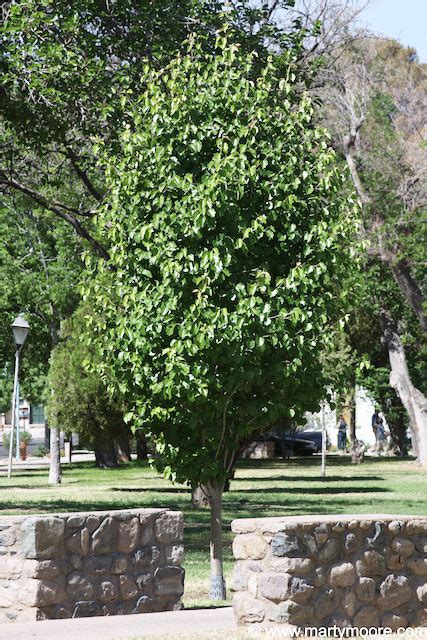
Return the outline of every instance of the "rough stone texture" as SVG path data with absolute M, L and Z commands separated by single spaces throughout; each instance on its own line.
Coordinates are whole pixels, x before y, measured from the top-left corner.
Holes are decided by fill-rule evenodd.
M 232 528 L 234 533 L 233 550 L 236 560 L 233 585 L 235 614 L 239 624 L 255 623 L 267 626 L 273 624 L 326 627 L 389 627 L 394 630 L 403 627 L 427 625 L 427 519 L 419 516 L 340 516 L 303 517 L 246 519 L 233 521 Z
M 135 509 L 121 511 L 29 516 L 0 516 L 0 622 L 52 619 L 174 610 L 180 608 L 184 582 L 184 572 L 180 565 L 184 557 L 182 513 L 158 509 Z

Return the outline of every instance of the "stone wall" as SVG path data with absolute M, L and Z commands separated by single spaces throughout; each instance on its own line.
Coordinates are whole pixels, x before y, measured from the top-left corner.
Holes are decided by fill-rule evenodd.
M 118 511 L 26 516 L 0 516 L 0 621 L 79 617 L 173 610 L 181 607 L 180 598 L 183 592 L 184 572 L 180 565 L 183 559 L 183 513 L 157 509 L 138 509 Z
M 427 626 L 427 518 L 415 516 L 340 516 L 243 519 L 232 521 L 232 531 L 236 534 L 233 544 L 233 551 L 236 562 L 234 573 L 234 611 L 239 624 L 258 623 L 268 625 L 283 623 L 299 626 L 323 626 L 388 627 Z

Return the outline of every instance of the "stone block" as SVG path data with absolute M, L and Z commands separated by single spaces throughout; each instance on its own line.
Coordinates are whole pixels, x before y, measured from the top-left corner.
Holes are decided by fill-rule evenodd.
M 238 624 L 260 623 L 264 620 L 265 616 L 264 608 L 261 602 L 244 592 L 241 592 L 234 595 L 233 600 L 233 608 Z
M 403 571 L 406 566 L 406 559 L 402 556 L 395 554 L 393 554 L 388 558 L 387 563 L 387 568 L 393 571 Z
M 270 618 L 273 622 L 280 623 L 285 623 L 299 625 L 309 623 L 313 620 L 313 608 L 290 600 L 285 602 L 281 602 L 275 610 Z
M 234 591 L 238 591 L 247 589 L 247 584 L 249 576 L 254 572 L 260 572 L 261 568 L 259 562 L 255 561 L 244 561 L 240 560 L 235 563 L 233 571 L 233 585 L 232 587 Z
M 320 545 L 326 543 L 330 536 L 330 530 L 327 524 L 319 524 L 314 530 L 314 534 L 317 544 Z
M 358 584 L 356 586 L 356 593 L 357 597 L 361 602 L 365 603 L 372 602 L 375 596 L 375 581 L 371 578 L 365 577 L 361 577 Z
M 377 609 L 371 606 L 365 606 L 356 613 L 353 619 L 353 626 L 359 628 L 363 627 L 370 628 L 378 628 L 380 624 L 379 615 Z
M 112 517 L 106 517 L 92 535 L 92 550 L 95 555 L 100 555 L 112 553 L 116 547 L 116 523 Z
M 276 534 L 271 541 L 271 546 L 273 555 L 280 557 L 286 556 L 297 557 L 301 554 L 301 545 L 298 536 L 286 534 Z M 257 536 L 250 536 L 255 540 L 260 541 L 264 543 L 263 539 Z M 262 555 L 256 557 L 252 555 L 247 557 L 252 557 L 255 559 L 259 559 L 263 557 Z M 259 542 L 256 543 L 260 546 Z
M 313 556 L 317 554 L 318 549 L 315 537 L 309 534 L 305 534 L 302 538 L 302 541 L 308 555 Z
M 403 531 L 405 527 L 405 523 L 401 521 L 395 520 L 393 521 L 392 521 L 388 524 L 388 528 L 392 535 L 400 535 Z
M 184 589 L 184 571 L 182 568 L 174 566 L 161 567 L 157 568 L 154 574 L 155 586 L 155 593 L 158 595 L 173 595 L 182 596 Z
M 158 542 L 168 544 L 173 543 L 182 542 L 183 538 L 183 517 L 182 513 L 172 512 L 166 512 L 157 517 L 155 524 L 155 534 Z
M 363 559 L 356 562 L 356 566 L 357 572 L 359 576 L 383 576 L 386 572 L 386 561 L 383 555 L 373 550 L 368 551 L 364 552 Z
M 385 545 L 386 545 L 388 528 L 384 522 L 379 521 L 374 523 L 374 531 L 372 535 L 366 538 L 366 542 L 369 549 L 373 549 L 377 550 L 382 551 Z
M 82 530 L 79 530 L 73 533 L 67 538 L 66 543 L 66 547 L 70 552 L 79 556 L 84 556 L 88 554 L 89 548 L 90 536 L 89 532 L 87 528 L 83 528 Z
M 292 576 L 289 574 L 279 574 L 263 572 L 259 575 L 258 585 L 259 595 L 274 602 L 278 602 L 287 600 L 291 593 L 291 584 Z
M 130 553 L 135 549 L 139 541 L 140 531 L 140 523 L 138 517 L 134 517 L 128 521 L 120 522 L 118 523 L 117 541 L 118 551 L 125 553 Z
M 293 575 L 306 576 L 312 571 L 313 563 L 311 559 L 307 558 L 285 558 L 272 557 L 268 565 L 270 570 L 275 571 L 293 574 Z
M 233 554 L 236 560 L 243 560 L 247 559 L 258 560 L 264 558 L 267 552 L 268 547 L 266 542 L 263 537 L 252 534 L 240 534 L 235 537 L 233 541 Z
M 427 518 L 423 519 L 415 519 L 410 521 L 406 523 L 406 535 L 420 535 L 427 534 Z
M 330 618 L 325 626 L 335 628 L 342 629 L 351 627 L 351 623 L 347 616 L 340 612 L 335 612 Z
M 349 618 L 353 618 L 354 615 L 358 607 L 358 602 L 355 593 L 352 591 L 348 591 L 345 595 L 342 602 L 342 607 L 344 611 Z
M 98 591 L 98 600 L 103 603 L 108 603 L 115 600 L 119 597 L 119 591 L 117 581 L 117 579 L 111 579 L 107 580 L 102 580 L 99 586 Z
M 23 565 L 23 575 L 33 578 L 51 580 L 61 575 L 61 571 L 60 564 L 54 560 L 41 560 L 27 559 Z
M 336 609 L 339 603 L 339 595 L 337 591 L 333 589 L 323 589 L 320 594 L 314 606 L 318 618 L 321 620 L 325 619 L 328 616 Z
M 318 558 L 319 562 L 324 563 L 328 563 L 333 561 L 337 556 L 339 552 L 340 547 L 337 539 L 335 538 L 330 538 L 325 544 L 318 554 Z
M 126 575 L 119 575 L 119 584 L 121 597 L 125 600 L 129 600 L 133 598 L 139 594 L 139 590 L 133 579 Z
M 10 547 L 14 545 L 16 541 L 16 535 L 14 527 L 11 526 L 4 529 L 0 530 L 0 546 L 3 547 Z
M 345 536 L 345 549 L 347 553 L 352 553 L 356 552 L 359 548 L 360 547 L 360 543 L 357 537 L 354 533 L 350 533 Z
M 381 621 L 381 626 L 384 628 L 390 628 L 394 633 L 400 628 L 405 628 L 409 625 L 407 619 L 403 616 L 398 614 L 392 613 L 387 613 L 382 616 Z
M 74 618 L 89 617 L 97 616 L 102 614 L 102 610 L 100 606 L 94 601 L 78 601 L 75 606 L 72 617 Z
M 2 558 L 0 564 L 0 579 L 14 580 L 19 578 L 23 570 L 23 565 L 21 559 L 17 557 L 9 557 L 5 558 Z
M 310 601 L 315 591 L 315 587 L 306 580 L 308 579 L 297 577 L 292 577 L 290 584 L 290 594 L 289 599 L 299 603 L 306 603 Z
M 84 573 L 92 577 L 99 576 L 104 576 L 109 574 L 111 569 L 112 561 L 111 556 L 99 557 L 95 557 L 91 556 L 93 557 L 88 557 L 84 564 Z
M 377 601 L 378 606 L 382 609 L 396 609 L 410 600 L 413 594 L 408 578 L 405 576 L 397 576 L 393 574 L 389 574 L 379 586 L 380 595 Z
M 184 546 L 181 544 L 177 545 L 169 545 L 165 547 L 165 556 L 167 564 L 175 565 L 179 565 L 183 562 L 184 558 Z
M 121 555 L 116 557 L 112 560 L 111 568 L 110 572 L 115 575 L 121 574 L 125 574 L 127 572 L 128 566 L 128 559 L 125 555 Z
M 86 576 L 77 572 L 73 572 L 67 576 L 66 585 L 66 592 L 68 597 L 74 600 L 89 601 L 93 599 L 94 593 L 94 586 L 92 581 Z
M 86 519 L 85 516 L 73 515 L 69 517 L 68 516 L 66 523 L 66 527 L 72 529 L 83 527 L 84 524 Z
M 333 587 L 349 587 L 353 585 L 356 581 L 357 577 L 356 571 L 352 563 L 347 562 L 343 562 L 333 566 L 330 571 L 329 580 L 329 584 Z
M 82 560 L 79 555 L 74 554 L 72 555 L 71 555 L 69 560 L 70 564 L 73 569 L 78 570 L 82 568 L 83 564 Z
M 158 564 L 160 557 L 160 548 L 155 545 L 147 546 L 140 549 L 135 552 L 132 557 L 132 562 L 136 569 L 139 569 L 151 566 L 155 566 Z
M 414 553 L 415 547 L 414 543 L 410 539 L 400 537 L 396 537 L 392 542 L 391 546 L 394 552 L 400 556 L 404 558 L 408 558 Z
M 408 567 L 413 574 L 420 576 L 427 576 L 427 558 L 414 558 L 416 559 L 409 560 L 407 564 Z
M 55 559 L 63 554 L 64 546 L 64 540 L 65 522 L 62 518 L 53 516 L 28 517 L 22 524 L 21 531 L 21 547 L 22 553 L 25 558 L 40 559 Z
M 135 580 L 139 591 L 145 594 L 152 595 L 154 583 L 154 579 L 152 574 L 148 573 L 144 573 L 135 576 Z
M 425 582 L 425 583 L 417 587 L 416 591 L 417 597 L 418 600 L 423 604 L 427 605 L 427 582 Z
M 88 515 L 86 519 L 86 526 L 88 530 L 91 534 L 98 528 L 101 522 L 101 516 L 92 515 Z
M 23 604 L 29 607 L 44 607 L 63 602 L 65 599 L 65 593 L 63 585 L 56 581 L 48 581 L 29 578 L 24 583 L 24 585 L 19 595 L 19 601 Z
M 139 613 L 148 613 L 152 612 L 154 608 L 153 605 L 153 599 L 146 596 L 141 596 L 137 601 L 132 613 L 138 614 Z

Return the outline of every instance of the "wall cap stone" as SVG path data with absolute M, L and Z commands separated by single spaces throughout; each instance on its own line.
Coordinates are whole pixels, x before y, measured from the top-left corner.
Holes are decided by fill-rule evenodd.
M 235 533 L 251 533 L 256 531 L 269 532 L 273 533 L 279 531 L 281 526 L 283 530 L 293 526 L 301 524 L 317 525 L 320 523 L 347 523 L 353 521 L 365 521 L 372 522 L 383 521 L 387 523 L 397 521 L 406 522 L 412 520 L 427 522 L 427 516 L 392 514 L 338 514 L 328 515 L 316 514 L 314 515 L 288 516 L 278 517 L 252 518 L 234 519 L 231 524 L 231 530 Z

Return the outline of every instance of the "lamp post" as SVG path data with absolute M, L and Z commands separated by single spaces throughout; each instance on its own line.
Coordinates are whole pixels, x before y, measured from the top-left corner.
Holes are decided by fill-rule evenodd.
M 15 428 L 19 429 L 19 385 L 18 381 L 19 377 L 19 359 L 20 351 L 27 337 L 29 329 L 29 324 L 23 316 L 19 315 L 14 321 L 12 325 L 13 336 L 15 345 L 15 365 L 14 382 L 12 404 L 12 419 L 9 448 L 8 471 L 8 478 L 11 477 L 12 468 L 13 446 L 13 441 Z M 17 439 L 17 445 L 19 448 L 19 433 Z

